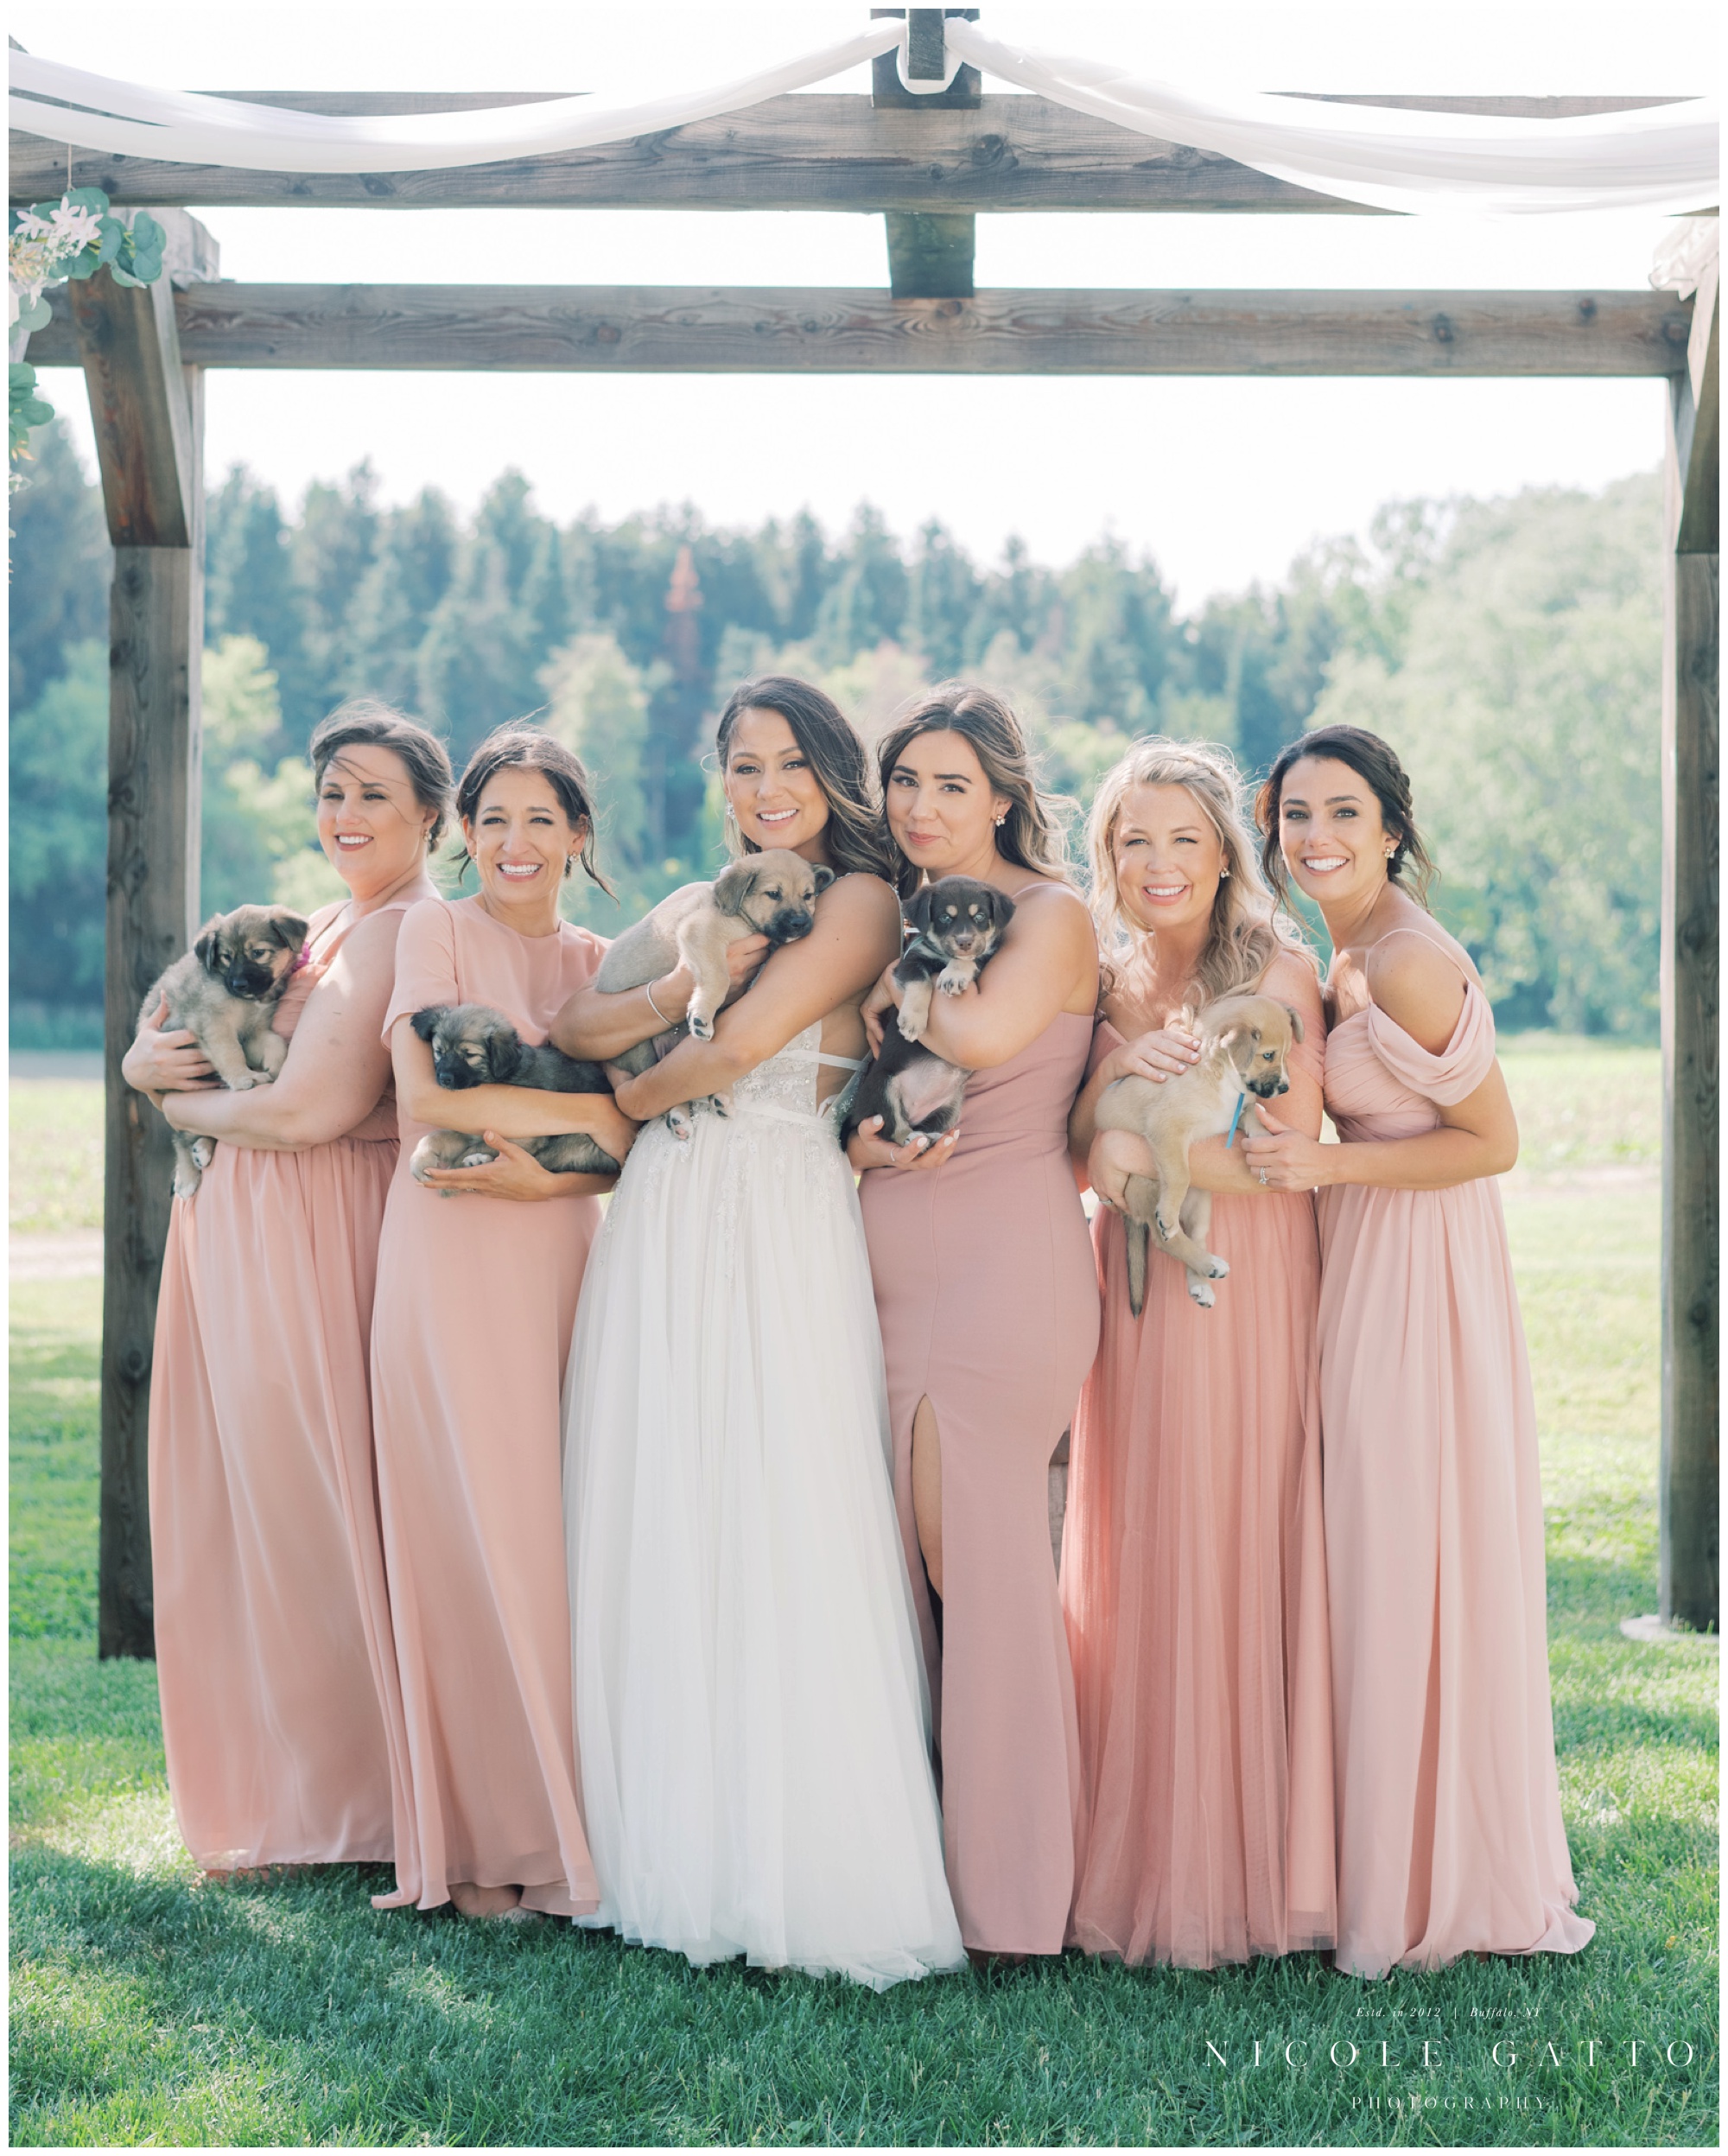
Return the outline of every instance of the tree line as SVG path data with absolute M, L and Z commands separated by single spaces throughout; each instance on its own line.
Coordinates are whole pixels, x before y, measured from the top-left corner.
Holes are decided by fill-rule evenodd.
M 292 512 L 245 467 L 234 467 L 207 499 L 203 893 L 207 911 L 267 894 L 308 903 L 340 889 L 314 845 L 303 750 L 313 723 L 346 695 L 378 694 L 427 720 L 461 760 L 499 719 L 530 713 L 584 754 L 600 779 L 602 853 L 622 903 L 585 894 L 574 901 L 602 932 L 687 876 L 711 873 L 721 836 L 707 750 L 715 715 L 736 679 L 772 667 L 820 679 L 870 734 L 919 685 L 960 673 L 987 678 L 1015 703 L 1039 749 L 1046 785 L 1083 806 L 1098 776 L 1136 734 L 1156 731 L 1226 742 L 1251 773 L 1307 723 L 1347 715 L 1388 735 L 1409 764 L 1445 868 L 1438 909 L 1472 949 L 1506 1021 L 1645 1037 L 1655 1026 L 1661 537 L 1654 476 L 1596 495 L 1531 492 L 1503 503 L 1390 504 L 1364 544 L 1333 542 L 1299 557 L 1282 581 L 1180 612 L 1154 561 L 1106 537 L 1061 569 L 1038 564 L 1017 539 L 982 566 L 937 521 L 903 547 L 868 504 L 835 537 L 807 513 L 749 530 L 715 529 L 690 508 L 559 525 L 540 514 L 522 474 L 506 472 L 466 519 L 436 491 L 387 506 L 365 464 L 339 484 L 314 483 Z M 98 498 L 59 429 L 47 430 L 13 512 L 11 938 L 16 1041 L 90 1033 L 101 984 L 107 553 Z

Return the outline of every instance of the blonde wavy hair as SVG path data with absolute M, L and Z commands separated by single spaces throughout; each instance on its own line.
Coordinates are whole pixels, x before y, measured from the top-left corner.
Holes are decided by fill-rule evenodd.
M 1284 951 L 1296 951 L 1315 961 L 1294 925 L 1281 917 L 1261 865 L 1242 778 L 1229 752 L 1212 745 L 1148 736 L 1137 741 L 1100 781 L 1087 819 L 1086 836 L 1091 867 L 1090 902 L 1097 925 L 1109 988 L 1120 983 L 1128 961 L 1155 942 L 1155 933 L 1131 919 L 1122 904 L 1114 853 L 1116 831 L 1128 793 L 1140 785 L 1179 785 L 1187 792 L 1217 833 L 1228 873 L 1218 883 L 1209 935 L 1193 981 L 1197 1008 L 1233 994 L 1254 992 L 1272 961 Z

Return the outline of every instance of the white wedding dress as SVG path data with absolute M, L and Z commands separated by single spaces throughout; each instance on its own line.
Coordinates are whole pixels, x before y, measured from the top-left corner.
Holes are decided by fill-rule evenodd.
M 831 1113 L 817 1110 L 819 1023 L 738 1084 L 730 1120 L 702 1111 L 686 1143 L 656 1120 L 637 1139 L 588 1263 L 566 1387 L 565 1502 L 572 1598 L 575 1709 L 586 1822 L 602 1900 L 593 1923 L 703 1963 L 744 1954 L 753 1964 L 844 1975 L 879 1988 L 964 1962 L 944 1872 L 941 1823 L 929 1758 L 929 1702 L 892 1494 L 886 1385 L 860 1208 Z

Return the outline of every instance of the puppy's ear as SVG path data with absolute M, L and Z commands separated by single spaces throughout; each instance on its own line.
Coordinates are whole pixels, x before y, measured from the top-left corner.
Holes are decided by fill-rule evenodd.
M 746 856 L 729 865 L 715 881 L 713 888 L 714 901 L 718 911 L 728 916 L 741 916 L 754 879 L 755 868 L 753 857 Z
M 1014 901 L 1006 894 L 990 887 L 991 905 L 993 925 L 998 934 L 1006 928 L 1015 911 Z
M 205 969 L 213 974 L 221 971 L 223 960 L 219 951 L 219 932 L 223 917 L 219 915 L 211 918 L 200 930 L 194 945 L 194 954 Z
M 413 1014 L 410 1022 L 412 1031 L 424 1042 L 430 1044 L 439 1024 L 447 1014 L 449 1007 L 435 1006 L 424 1008 Z
M 488 1069 L 492 1083 L 509 1084 L 524 1057 L 523 1045 L 513 1031 L 501 1027 L 490 1033 L 487 1041 Z
M 814 868 L 815 889 L 818 895 L 832 885 L 836 880 L 835 872 L 825 864 L 816 864 Z
M 306 919 L 285 909 L 277 909 L 273 915 L 271 925 L 277 940 L 284 948 L 297 952 L 304 946 L 309 925 Z
M 1298 1044 L 1303 1043 L 1305 1037 L 1304 1025 L 1300 1014 L 1293 1007 L 1284 1005 L 1289 1021 L 1293 1039 Z
M 917 936 L 928 932 L 933 887 L 926 885 L 920 887 L 903 908 L 906 924 Z

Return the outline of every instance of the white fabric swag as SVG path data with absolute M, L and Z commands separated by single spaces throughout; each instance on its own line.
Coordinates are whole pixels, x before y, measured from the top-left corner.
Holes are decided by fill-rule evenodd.
M 1198 90 L 1139 78 L 1108 63 L 1056 55 L 994 39 L 975 24 L 955 18 L 944 24 L 950 66 L 968 60 L 998 79 L 1147 136 L 1217 153 L 1313 191 L 1388 211 L 1496 214 L 1607 210 L 1696 212 L 1718 202 L 1718 105 L 1715 99 L 1547 122 L 1337 105 L 1251 92 Z M 10 125 L 60 143 L 147 158 L 276 171 L 358 173 L 454 168 L 600 146 L 722 115 L 818 82 L 897 47 L 905 81 L 906 24 L 893 18 L 729 82 L 628 104 L 582 96 L 451 114 L 354 118 L 296 113 L 232 99 L 137 86 L 20 52 L 10 53 Z

